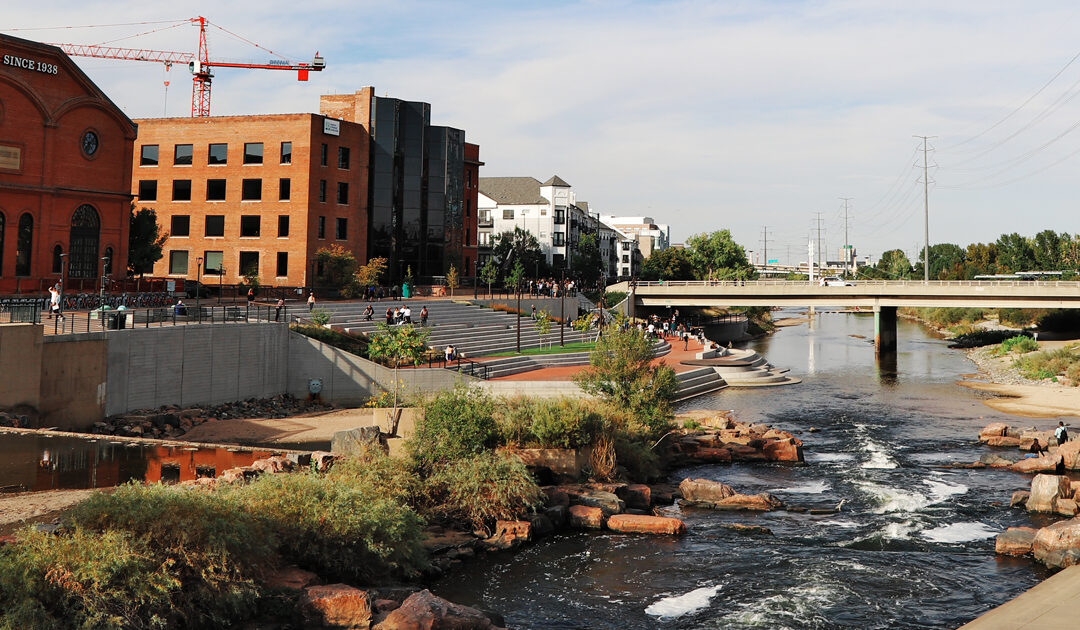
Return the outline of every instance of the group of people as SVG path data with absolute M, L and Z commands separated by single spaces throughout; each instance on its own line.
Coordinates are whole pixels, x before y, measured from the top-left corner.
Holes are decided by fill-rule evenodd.
M 385 314 L 385 322 L 387 326 L 398 325 L 412 324 L 412 310 L 408 305 L 404 305 L 400 308 L 387 307 Z M 429 314 L 426 305 L 420 310 L 420 326 L 426 326 Z M 366 321 L 371 321 L 373 316 L 374 310 L 369 302 L 363 313 Z
M 575 283 L 573 280 L 567 280 L 560 282 L 550 278 L 549 279 L 529 280 L 527 289 L 529 294 L 539 297 L 551 297 L 556 298 L 562 295 L 574 295 Z

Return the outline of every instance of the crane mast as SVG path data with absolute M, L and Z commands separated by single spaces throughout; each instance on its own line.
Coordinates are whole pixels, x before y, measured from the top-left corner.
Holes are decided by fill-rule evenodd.
M 168 66 L 175 64 L 186 65 L 192 75 L 191 117 L 205 117 L 210 115 L 211 86 L 213 75 L 212 68 L 235 68 L 296 71 L 298 81 L 307 81 L 309 71 L 323 71 L 326 61 L 316 53 L 311 63 L 304 62 L 294 63 L 283 60 L 276 62 L 252 63 L 213 61 L 209 56 L 205 26 L 210 22 L 204 17 L 200 16 L 187 20 L 199 26 L 199 44 L 197 54 L 181 52 L 106 46 L 52 43 L 70 56 L 75 56 L 164 63 Z

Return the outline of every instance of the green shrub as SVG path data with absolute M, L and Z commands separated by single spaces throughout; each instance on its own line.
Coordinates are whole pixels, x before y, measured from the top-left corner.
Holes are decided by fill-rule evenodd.
M 1011 330 L 974 330 L 958 335 L 950 340 L 950 348 L 972 348 L 998 344 L 1010 338 L 1020 335 L 1030 336 L 1030 333 L 1022 332 L 1021 334 Z
M 123 486 L 109 494 L 95 494 L 69 512 L 65 520 L 69 526 L 106 534 L 115 531 L 125 532 L 147 546 L 154 562 L 168 567 L 168 571 L 183 587 L 172 595 L 173 614 L 185 620 L 183 625 L 200 627 L 217 625 L 252 614 L 259 593 L 251 580 L 274 560 L 273 537 L 265 525 L 251 513 L 221 494 L 198 490 L 153 484 Z
M 319 326 L 323 326 L 329 323 L 330 319 L 330 313 L 323 309 L 313 309 L 310 313 L 310 318 L 313 324 Z
M 1074 347 L 1067 347 L 1055 350 L 1029 354 L 1017 359 L 1015 364 L 1021 375 L 1028 379 L 1039 380 L 1056 377 L 1059 373 L 1068 375 L 1070 370 L 1080 362 L 1080 352 Z
M 410 466 L 408 460 L 403 458 L 392 458 L 379 448 L 373 446 L 364 451 L 336 462 L 327 475 L 331 481 L 362 487 L 367 487 L 377 494 L 405 505 L 416 506 L 422 502 L 425 490 L 422 480 Z
M 610 307 L 615 306 L 622 302 L 627 296 L 627 292 L 621 291 L 607 291 L 604 293 L 605 301 L 605 306 Z
M 264 475 L 250 485 L 234 490 L 235 498 L 251 513 L 260 515 L 276 533 L 280 551 L 285 557 L 324 576 L 367 582 L 380 579 L 406 577 L 416 574 L 426 563 L 420 542 L 422 521 L 417 514 L 397 499 L 385 495 L 382 488 L 367 485 L 361 480 L 351 481 L 347 473 L 335 478 L 310 472 L 284 475 Z
M 498 405 L 495 417 L 501 443 L 519 446 L 542 448 L 577 448 L 592 444 L 597 434 L 603 429 L 604 421 L 601 411 L 603 407 L 594 401 L 568 398 L 548 399 L 518 397 L 504 401 Z
M 497 440 L 497 428 L 494 417 L 495 405 L 493 399 L 479 388 L 460 387 L 442 392 L 423 402 L 423 416 L 419 419 L 414 434 L 406 443 L 407 449 L 420 469 L 430 470 L 439 465 L 475 455 L 495 447 Z
M 292 325 L 291 330 L 361 357 L 367 357 L 367 342 L 360 337 L 347 334 L 317 325 Z
M 624 468 L 628 477 L 633 481 L 645 482 L 659 477 L 661 473 L 659 457 L 655 450 L 650 448 L 651 444 L 635 440 L 630 440 L 623 437 L 615 440 L 614 443 L 618 465 Z
M 1046 314 L 1046 309 L 1017 309 L 1003 308 L 998 310 L 998 314 L 999 322 L 1023 328 L 1031 325 Z
M 697 420 L 690 419 L 683 422 L 682 427 L 686 429 L 696 430 L 702 428 L 702 425 Z
M 520 518 L 540 503 L 541 493 L 533 478 L 521 461 L 515 457 L 501 453 L 487 452 L 451 462 L 440 468 L 427 480 L 428 516 L 435 520 L 470 524 L 475 529 L 491 532 L 495 520 L 512 520 Z
M 121 531 L 111 530 L 100 534 L 79 528 L 59 535 L 49 535 L 28 528 L 19 532 L 19 543 L 0 548 L 0 628 L 7 630 L 38 628 L 134 629 L 171 627 L 185 612 L 174 608 L 174 598 L 179 595 L 181 583 L 163 553 L 151 547 L 147 540 Z
M 997 356 L 1002 356 L 1015 353 L 1025 353 L 1034 351 L 1038 349 L 1038 344 L 1032 337 L 1024 335 L 1016 335 L 1001 342 L 998 347 L 993 350 L 993 354 Z

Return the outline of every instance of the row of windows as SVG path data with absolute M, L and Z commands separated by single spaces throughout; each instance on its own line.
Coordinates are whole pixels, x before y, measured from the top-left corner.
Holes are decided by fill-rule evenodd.
M 246 165 L 259 165 L 264 163 L 264 143 L 254 142 L 243 144 L 242 163 Z M 207 149 L 207 166 L 220 166 L 228 164 L 228 143 L 209 143 Z M 194 159 L 194 144 L 174 144 L 173 149 L 173 166 L 192 166 Z M 140 146 L 140 166 L 158 166 L 160 162 L 160 146 L 155 144 L 148 144 Z M 350 147 L 340 146 L 337 149 L 337 165 L 339 169 L 346 170 L 350 169 Z M 280 164 L 292 164 L 292 141 L 287 141 L 280 144 Z M 329 146 L 323 142 L 320 148 L 320 166 L 328 166 L 329 158 Z
M 258 215 L 240 215 L 239 236 L 245 238 L 252 238 L 261 237 L 261 223 L 262 217 Z M 204 237 L 225 237 L 225 215 L 205 215 L 204 220 Z M 172 215 L 171 220 L 169 237 L 189 237 L 191 230 L 191 215 Z M 335 240 L 347 240 L 348 230 L 348 219 L 340 217 L 335 219 Z M 278 219 L 277 238 L 284 238 L 289 236 L 290 218 L 286 215 L 279 215 Z M 326 216 L 319 216 L 317 220 L 317 238 L 325 240 L 326 226 Z
M 201 262 L 196 259 L 195 263 L 202 266 L 201 274 L 211 276 L 224 275 L 227 271 L 223 265 L 223 251 L 204 251 Z M 190 250 L 169 250 L 169 265 L 168 274 L 173 275 L 185 275 L 189 274 Z M 238 268 L 241 274 L 259 273 L 260 251 L 240 251 L 238 258 Z M 288 274 L 288 252 L 277 252 L 275 276 L 285 278 Z
M 513 220 L 515 217 L 515 211 L 511 208 L 504 208 L 502 216 L 504 220 Z M 482 215 L 481 220 L 486 221 L 490 221 L 490 211 L 485 211 Z M 560 212 L 557 208 L 555 223 L 563 223 Z M 547 208 L 541 207 L 540 210 L 540 216 L 547 216 Z M 469 200 L 466 200 L 466 216 L 469 216 L 470 209 Z M 527 211 L 523 209 L 522 213 L 523 219 Z
M 241 180 L 241 201 L 261 201 L 263 197 L 263 180 L 256 178 Z M 228 179 L 207 179 L 206 184 L 206 201 L 226 201 Z M 192 180 L 184 179 L 172 180 L 171 201 L 192 201 Z M 138 200 L 149 202 L 158 200 L 158 180 L 139 180 L 138 189 Z M 291 180 L 287 178 L 279 178 L 278 201 L 287 201 L 291 199 Z M 348 182 L 337 182 L 336 202 L 341 205 L 348 205 L 349 187 Z M 325 204 L 327 196 L 327 180 L 320 180 L 319 193 L 319 201 Z

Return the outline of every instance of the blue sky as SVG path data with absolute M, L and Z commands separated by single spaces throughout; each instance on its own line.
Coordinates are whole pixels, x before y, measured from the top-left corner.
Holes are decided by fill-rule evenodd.
M 251 1 L 169 3 L 143 2 L 45 2 L 5 7 L 5 32 L 37 40 L 93 44 L 159 28 L 161 24 L 87 29 L 23 30 L 37 27 L 175 20 L 201 15 L 239 35 L 298 60 L 321 51 L 328 69 L 299 84 L 291 73 L 221 69 L 214 80 L 212 112 L 230 114 L 317 111 L 319 95 L 374 85 L 378 93 L 432 103 L 432 122 L 465 128 L 468 140 L 480 144 L 485 176 L 560 174 L 595 209 L 612 214 L 645 215 L 670 224 L 675 242 L 697 232 L 728 228 L 745 247 L 761 254 L 763 227 L 768 226 L 770 259 L 801 260 L 818 211 L 830 257 L 844 244 L 842 197 L 850 197 L 849 239 L 863 256 L 899 246 L 913 254 L 924 239 L 916 134 L 931 135 L 930 242 L 987 241 L 1007 230 L 1030 234 L 1045 228 L 1080 233 L 1076 172 L 1080 157 L 1080 62 L 1065 66 L 1080 50 L 1075 34 L 1080 12 L 1067 2 L 873 2 L 845 0 L 806 2 L 425 2 Z M 190 80 L 185 70 L 151 64 L 75 59 L 132 118 L 162 116 L 165 100 L 163 81 L 169 79 L 168 115 L 179 116 L 189 112 Z M 116 45 L 194 51 L 197 31 L 188 25 L 119 41 Z M 213 29 L 209 32 L 211 57 L 262 60 L 268 55 Z M 1064 67 L 1064 73 L 1020 107 Z

